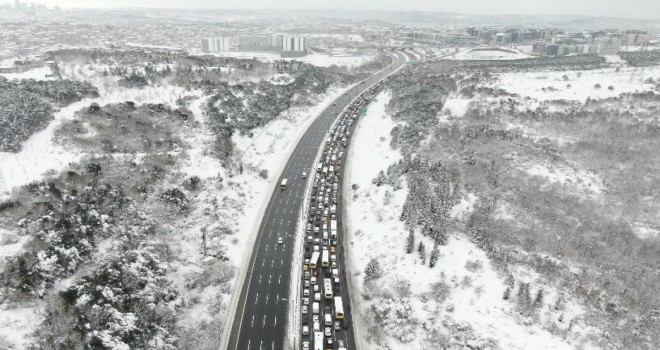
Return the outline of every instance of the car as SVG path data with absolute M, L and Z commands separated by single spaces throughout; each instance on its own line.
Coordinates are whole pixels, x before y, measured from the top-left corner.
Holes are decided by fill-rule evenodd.
M 330 252 L 332 253 L 336 253 L 336 248 L 335 246 L 331 246 L 330 248 Z
M 304 315 L 308 313 L 308 307 L 307 305 L 303 305 L 302 308 L 302 314 L 304 314 Z
M 302 328 L 302 334 L 306 336 L 307 335 L 309 335 L 309 327 L 308 325 L 304 325 Z
M 315 277 L 311 277 L 311 282 L 310 280 L 311 284 L 312 284 L 316 285 L 317 283 L 317 278 Z
M 318 226 L 315 226 L 314 228 L 314 232 L 315 234 L 319 234 L 320 230 Z
M 309 288 L 310 286 L 310 282 L 309 280 L 305 280 L 304 282 L 304 286 L 305 288 Z
M 302 179 L 306 179 L 307 175 L 307 173 L 306 172 L 302 172 Z
M 331 263 L 331 267 L 333 268 L 337 268 L 337 263 L 336 261 L 332 261 Z
M 309 297 L 310 293 L 310 290 L 307 288 L 306 287 L 303 291 L 303 296 L 308 297 Z
M 314 292 L 319 292 L 319 285 L 314 285 L 313 288 Z
M 341 325 L 339 321 L 335 321 L 334 323 L 334 327 L 335 331 L 337 331 L 341 330 Z M 338 343 L 340 347 L 342 347 L 340 346 L 343 344 L 339 343 L 340 342 L 342 341 L 340 340 Z
M 320 319 L 320 316 L 318 315 L 313 315 L 313 321 L 315 324 L 319 323 Z
M 344 344 L 343 340 L 337 340 L 338 349 L 339 348 L 344 348 Z
M 324 330 L 324 334 L 326 337 L 330 337 L 332 336 L 331 329 L 330 327 L 325 327 Z
M 314 300 L 317 301 L 321 301 L 321 293 L 315 293 L 314 296 Z
M 282 237 L 279 237 L 278 240 L 278 244 L 283 244 L 283 240 Z
M 309 341 L 303 341 L 302 345 L 303 349 L 304 350 L 308 350 L 310 349 L 310 345 Z
M 309 305 L 310 301 L 310 299 L 308 298 L 303 298 L 303 305 Z

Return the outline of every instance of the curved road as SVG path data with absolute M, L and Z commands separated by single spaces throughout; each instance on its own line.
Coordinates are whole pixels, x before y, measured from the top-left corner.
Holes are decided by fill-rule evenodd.
M 298 264 L 299 258 L 292 255 L 297 251 L 294 246 L 297 221 L 303 204 L 306 179 L 301 179 L 302 171 L 312 175 L 317 153 L 330 128 L 343 109 L 356 97 L 369 87 L 398 69 L 404 62 L 397 58 L 389 67 L 358 84 L 339 97 L 319 115 L 302 137 L 289 159 L 278 181 L 284 178 L 288 179 L 287 189 L 283 191 L 277 186 L 273 192 L 261 223 L 245 276 L 229 338 L 228 349 L 250 350 L 283 349 L 286 333 L 287 312 L 291 273 L 295 262 L 295 268 L 301 268 Z M 351 338 L 348 344 L 354 350 L 355 340 Z M 279 236 L 283 238 L 283 244 L 277 244 Z

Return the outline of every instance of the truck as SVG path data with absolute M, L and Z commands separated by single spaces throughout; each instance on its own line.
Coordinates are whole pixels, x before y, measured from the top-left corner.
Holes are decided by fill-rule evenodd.
M 324 350 L 324 337 L 323 332 L 315 332 L 314 335 L 314 350 Z
M 337 239 L 337 220 L 332 220 L 330 221 L 331 233 L 331 237 L 333 240 Z M 334 205 L 333 207 L 335 207 Z
M 310 260 L 310 265 L 309 265 L 311 269 L 316 269 L 320 256 L 320 252 L 318 251 L 314 251 Z

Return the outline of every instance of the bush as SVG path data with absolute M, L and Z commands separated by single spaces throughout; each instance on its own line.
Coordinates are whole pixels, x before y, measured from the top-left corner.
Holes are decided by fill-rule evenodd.
M 172 334 L 175 323 L 174 302 L 178 294 L 166 277 L 165 265 L 151 252 L 143 248 L 133 250 L 125 251 L 108 263 L 103 264 L 57 295 L 47 312 L 44 320 L 38 331 L 38 344 L 41 348 L 60 349 L 94 348 L 99 349 L 147 349 L 176 350 L 176 339 Z
M 180 189 L 176 188 L 171 189 L 167 190 L 161 194 L 162 200 L 180 211 L 185 211 L 189 209 L 189 202 L 184 193 Z
M 370 280 L 377 279 L 381 277 L 383 272 L 379 262 L 377 259 L 372 258 L 366 265 L 364 273 L 365 273 L 364 280 L 365 282 Z

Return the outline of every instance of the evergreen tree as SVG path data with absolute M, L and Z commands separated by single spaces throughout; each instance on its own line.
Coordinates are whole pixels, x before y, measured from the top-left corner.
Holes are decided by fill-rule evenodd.
M 432 268 L 434 267 L 437 262 L 439 256 L 439 252 L 438 245 L 437 243 L 431 253 L 429 263 L 429 267 Z
M 509 300 L 511 292 L 511 287 L 509 286 L 505 289 L 503 297 L 504 300 Z
M 376 279 L 380 277 L 381 277 L 382 273 L 383 272 L 378 260 L 373 258 L 367 263 L 367 264 L 365 268 L 365 274 L 364 278 L 365 282 L 369 280 Z
M 423 242 L 420 242 L 420 246 L 419 246 L 418 250 L 420 257 L 421 260 L 422 258 L 425 263 L 425 246 Z
M 407 238 L 407 242 L 406 251 L 407 254 L 411 254 L 414 250 L 415 240 L 414 231 L 412 230 L 411 229 Z
M 534 302 L 534 306 L 537 308 L 541 307 L 543 304 L 544 292 L 542 288 L 540 288 L 537 293 Z

